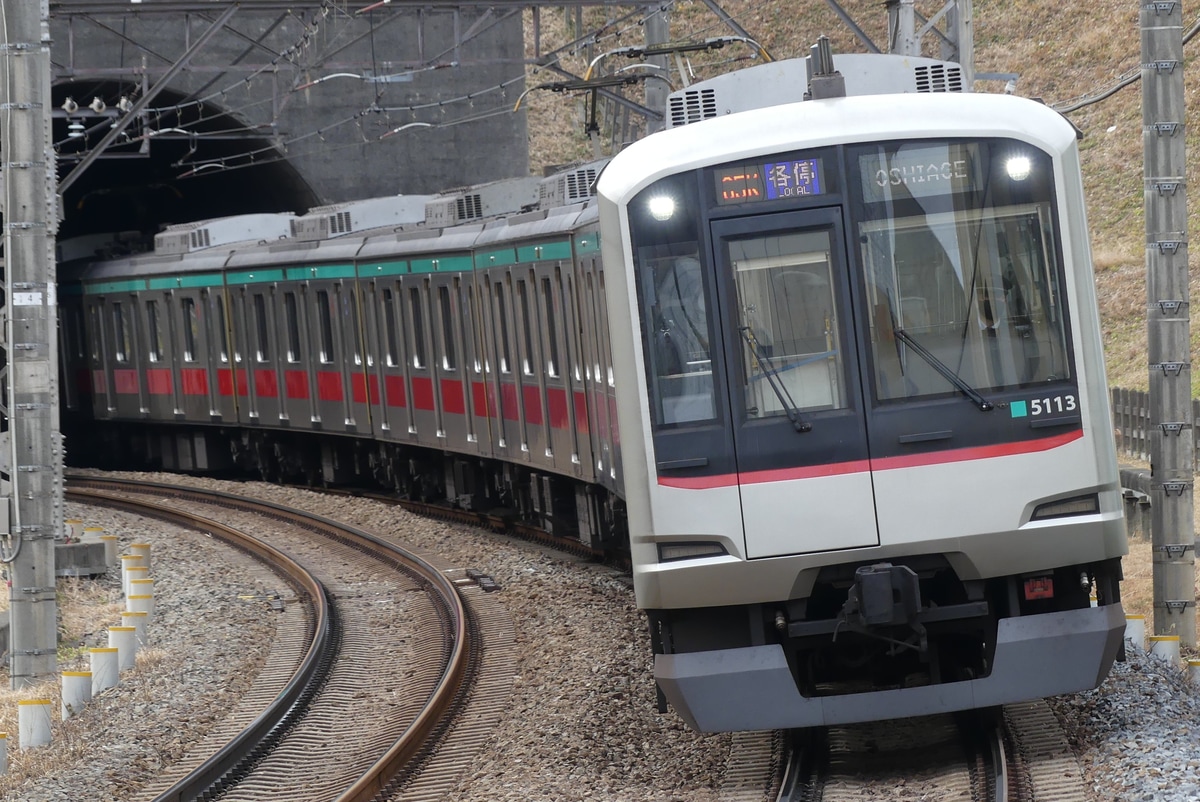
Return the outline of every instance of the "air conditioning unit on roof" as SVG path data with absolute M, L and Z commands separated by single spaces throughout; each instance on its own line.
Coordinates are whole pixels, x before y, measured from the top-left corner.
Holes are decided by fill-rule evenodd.
M 692 85 L 668 95 L 667 120 L 669 127 L 676 127 L 738 112 L 803 101 L 809 82 L 808 57 L 766 63 L 718 76 Z M 833 66 L 844 77 L 847 96 L 927 92 L 968 92 L 970 87 L 964 87 L 961 64 L 929 58 L 888 54 L 834 54 Z
M 182 224 L 171 226 L 155 236 L 155 252 L 162 255 L 181 254 L 238 242 L 267 242 L 288 237 L 291 233 L 290 222 L 294 217 L 293 212 L 250 214 Z
M 539 206 L 543 209 L 556 208 L 587 200 L 593 196 L 593 186 L 599 173 L 607 163 L 605 159 L 574 167 L 541 180 L 539 187 Z
M 500 181 L 468 188 L 436 197 L 425 205 L 425 225 L 431 227 L 447 227 L 503 215 L 516 213 L 534 206 L 538 202 L 540 178 L 525 177 Z
M 371 229 L 422 223 L 425 219 L 425 205 L 436 196 L 428 195 L 400 195 L 354 201 L 310 209 L 307 214 L 293 218 L 291 225 L 292 236 L 301 241 L 323 240 Z

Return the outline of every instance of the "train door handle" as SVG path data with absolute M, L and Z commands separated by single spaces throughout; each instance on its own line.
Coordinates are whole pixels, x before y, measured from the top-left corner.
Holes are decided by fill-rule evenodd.
M 900 435 L 899 440 L 900 444 L 909 444 L 934 441 L 949 439 L 953 436 L 953 430 L 935 431 Z

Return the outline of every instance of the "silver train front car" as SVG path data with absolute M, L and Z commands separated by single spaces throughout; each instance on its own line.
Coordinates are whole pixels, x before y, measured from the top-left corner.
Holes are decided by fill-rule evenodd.
M 838 724 L 977 708 L 1092 688 L 1102 681 L 1121 648 L 1125 620 L 1119 597 L 1120 558 L 1127 550 L 1075 131 L 1060 115 L 1033 101 L 998 95 L 906 94 L 811 101 L 729 115 L 650 136 L 616 156 L 597 181 L 615 375 L 637 602 L 649 615 L 660 698 L 700 731 L 756 730 Z

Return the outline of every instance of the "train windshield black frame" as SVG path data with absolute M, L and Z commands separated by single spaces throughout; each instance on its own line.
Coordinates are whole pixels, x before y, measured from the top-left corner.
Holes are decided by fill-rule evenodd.
M 927 359 L 919 357 L 908 342 L 915 341 L 972 390 L 985 394 L 1071 379 L 1069 328 L 1064 301 L 1062 261 L 1056 235 L 1052 163 L 1049 156 L 1026 144 L 1004 140 L 883 142 L 851 150 L 846 163 L 859 174 L 851 183 L 859 197 L 852 210 L 866 286 L 871 372 L 876 400 L 883 403 L 958 394 L 962 389 Z

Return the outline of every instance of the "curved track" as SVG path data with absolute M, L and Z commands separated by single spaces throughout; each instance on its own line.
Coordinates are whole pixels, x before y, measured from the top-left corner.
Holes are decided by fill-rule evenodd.
M 369 800 L 417 779 L 416 764 L 426 762 L 466 693 L 473 667 L 478 668 L 474 626 L 454 581 L 423 558 L 364 531 L 276 505 L 230 495 L 170 486 L 76 477 L 67 493 L 77 502 L 118 507 L 206 531 L 270 564 L 288 583 L 296 597 L 278 604 L 284 611 L 276 650 L 255 686 L 218 736 L 201 743 L 200 754 L 155 792 L 155 800 L 226 799 Z M 253 528 L 264 515 L 273 519 L 270 544 L 198 513 L 216 504 L 223 508 L 221 518 L 249 522 L 240 528 Z M 374 693 L 382 686 L 391 696 L 382 702 Z

